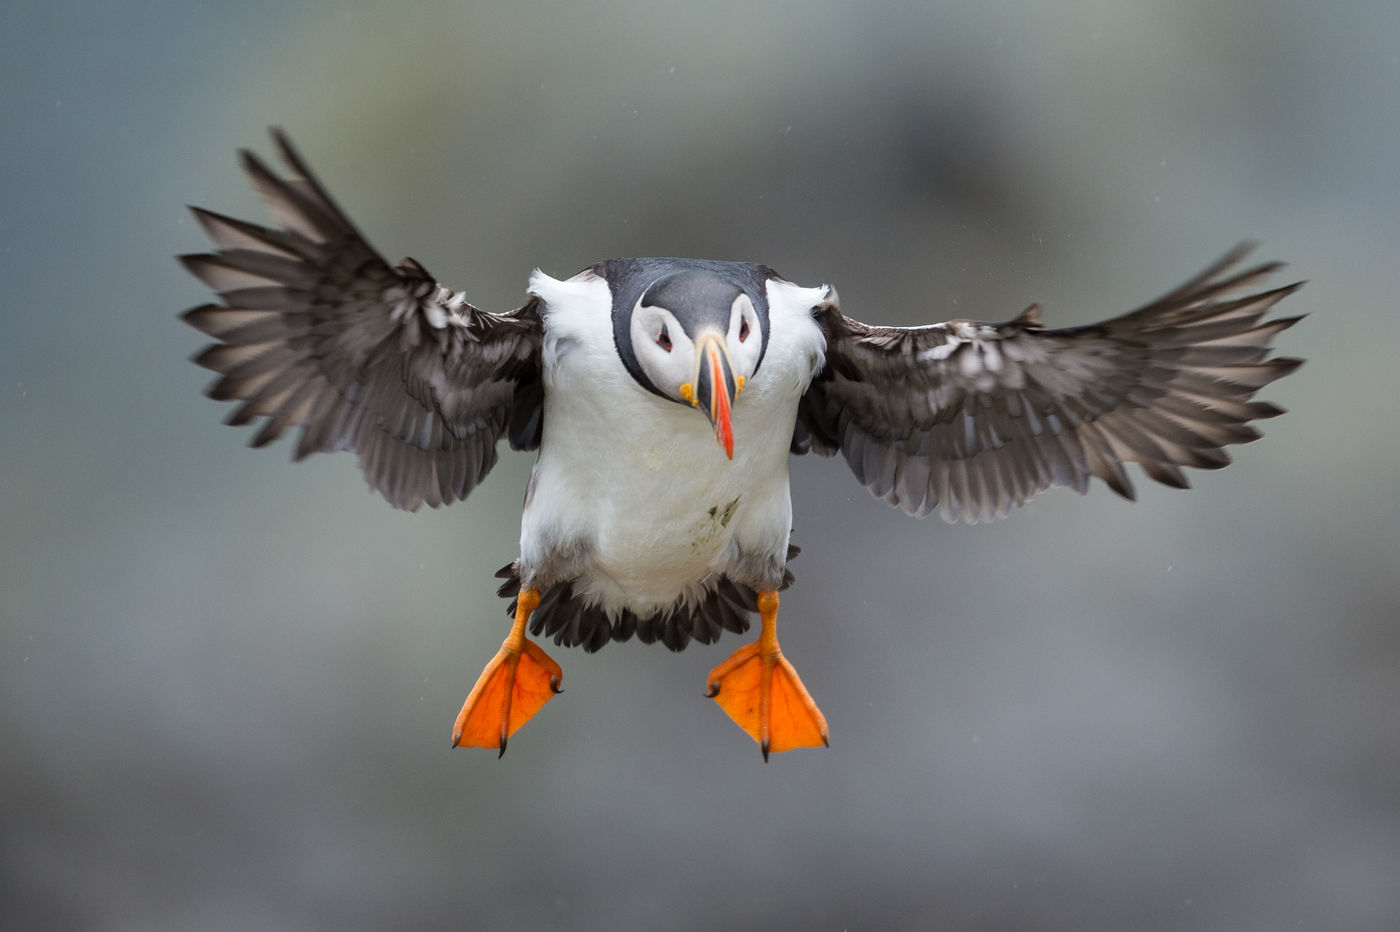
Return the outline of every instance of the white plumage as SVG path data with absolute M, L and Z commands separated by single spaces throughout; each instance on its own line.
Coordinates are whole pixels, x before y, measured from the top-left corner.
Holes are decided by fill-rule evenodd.
M 544 430 L 538 458 L 532 474 L 521 528 L 521 576 L 531 580 L 559 548 L 585 555 L 568 569 L 582 578 L 574 594 L 615 616 L 626 608 L 643 615 L 668 608 L 680 598 L 697 601 L 706 583 L 757 558 L 773 562 L 780 580 L 792 522 L 788 474 L 789 444 L 799 399 L 822 362 L 824 340 L 810 312 L 830 289 L 800 287 L 776 279 L 768 283 L 770 339 L 761 369 L 745 386 L 733 411 L 734 457 L 728 460 L 708 425 L 696 413 L 641 388 L 623 366 L 613 342 L 612 297 L 606 281 L 590 270 L 562 282 L 536 271 L 529 292 L 540 299 L 543 324 Z
M 1053 486 L 1086 491 L 1092 477 L 1132 499 L 1131 462 L 1159 483 L 1186 488 L 1185 468 L 1216 469 L 1230 462 L 1226 447 L 1258 438 L 1253 422 L 1283 412 L 1253 395 L 1302 363 L 1270 356 L 1274 338 L 1299 318 L 1266 318 L 1299 284 L 1252 292 L 1277 264 L 1239 269 L 1243 246 L 1155 302 L 1097 325 L 1046 331 L 1034 306 L 1005 324 L 962 320 L 910 328 L 871 326 L 842 314 L 833 288 L 797 286 L 758 264 L 679 259 L 610 259 L 563 281 L 535 271 L 525 305 L 502 315 L 479 311 L 409 258 L 392 268 L 372 249 L 280 133 L 276 145 L 295 176 L 284 180 L 247 152 L 244 167 L 283 228 L 272 229 L 195 209 L 216 251 L 181 257 L 187 268 L 219 292 L 220 301 L 192 309 L 184 319 L 217 340 L 195 359 L 220 375 L 209 394 L 240 403 L 228 423 L 263 419 L 254 446 L 299 427 L 296 455 L 353 450 L 371 486 L 398 508 L 435 507 L 465 498 L 494 466 L 498 441 L 538 453 L 522 517 L 518 559 L 501 572 L 515 624 L 457 717 L 453 743 L 498 747 L 556 691 L 563 672 L 525 633 L 592 650 L 633 636 L 676 649 L 748 629 L 752 612 L 761 614 L 762 636 L 711 671 L 710 694 L 767 751 L 826 743 L 826 722 L 777 645 L 778 592 L 791 582 L 789 453 L 841 454 L 860 483 L 909 514 L 973 522 L 998 517 Z

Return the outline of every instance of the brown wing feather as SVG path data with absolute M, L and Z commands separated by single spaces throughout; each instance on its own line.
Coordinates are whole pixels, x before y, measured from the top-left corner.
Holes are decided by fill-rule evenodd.
M 1096 325 L 1058 330 L 1041 328 L 1035 305 L 1014 320 L 996 325 L 964 320 L 917 328 L 875 327 L 841 315 L 834 298 L 817 312 L 828 339 L 826 365 L 800 403 L 799 430 L 814 451 L 830 455 L 840 450 L 859 480 L 876 494 L 910 514 L 922 516 L 937 510 L 946 519 L 973 522 L 997 517 L 1051 486 L 1066 486 L 1084 492 L 1095 475 L 1124 497 L 1135 497 L 1124 463 L 1137 462 L 1151 479 L 1176 487 L 1189 486 L 1181 467 L 1215 469 L 1231 462 L 1225 447 L 1260 436 L 1249 422 L 1283 413 L 1278 407 L 1251 399 L 1260 388 L 1301 366 L 1300 359 L 1268 358 L 1273 338 L 1301 318 L 1264 319 L 1270 309 L 1302 284 L 1241 295 L 1279 267 L 1275 262 L 1230 274 L 1250 248 L 1243 245 L 1182 286 L 1132 313 Z
M 395 506 L 413 511 L 425 502 L 434 508 L 466 497 L 496 463 L 496 442 L 507 433 L 516 447 L 536 446 L 542 390 L 539 375 L 540 324 L 534 300 L 509 314 L 489 314 L 472 307 L 411 259 L 391 268 L 338 208 L 282 133 L 273 131 L 277 149 L 296 177 L 282 180 L 253 154 L 243 153 L 243 167 L 282 229 L 270 229 L 194 207 L 193 212 L 217 250 L 179 257 L 186 268 L 219 293 L 222 304 L 204 304 L 185 313 L 184 320 L 217 340 L 194 359 L 221 376 L 208 388 L 211 398 L 243 402 L 226 420 L 232 425 L 265 419 L 250 443 L 257 447 L 273 442 L 292 426 L 302 428 L 294 456 L 342 450 L 355 451 L 369 483 Z

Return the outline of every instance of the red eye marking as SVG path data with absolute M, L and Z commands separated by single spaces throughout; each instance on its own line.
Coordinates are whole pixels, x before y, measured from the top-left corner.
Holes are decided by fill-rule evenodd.
M 665 325 L 664 324 L 657 339 L 657 345 L 667 352 L 672 351 L 673 345 Z
M 750 327 L 746 318 L 741 320 L 741 326 L 739 332 L 738 339 L 742 342 L 746 341 L 750 331 Z

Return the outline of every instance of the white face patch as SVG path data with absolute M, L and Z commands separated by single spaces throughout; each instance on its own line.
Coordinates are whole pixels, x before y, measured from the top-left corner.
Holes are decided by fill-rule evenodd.
M 694 382 L 697 363 L 695 335 L 687 333 L 675 315 L 667 308 L 645 305 L 639 300 L 632 313 L 629 330 L 634 354 L 640 367 L 656 388 L 669 398 L 689 403 L 680 393 L 680 385 Z M 736 378 L 750 379 L 756 370 L 762 350 L 763 340 L 760 319 L 749 297 L 741 294 L 732 302 L 727 330 L 722 335 L 732 371 Z
M 663 308 L 643 305 L 639 299 L 631 314 L 630 333 L 633 351 L 642 370 L 658 390 L 668 397 L 680 401 L 679 386 L 692 378 L 696 350 L 693 342 L 673 313 Z
M 747 380 L 752 377 L 757 368 L 763 344 L 760 319 L 748 295 L 740 294 L 732 304 L 730 321 L 726 338 L 726 342 L 734 374 Z

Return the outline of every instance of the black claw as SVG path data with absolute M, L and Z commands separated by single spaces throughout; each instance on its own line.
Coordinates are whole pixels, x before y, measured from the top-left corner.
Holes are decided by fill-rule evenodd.
M 706 698 L 715 698 L 720 692 L 720 683 L 712 683 L 707 686 Z
M 503 756 L 506 750 L 508 738 L 504 733 L 501 737 L 499 747 L 498 760 Z
M 829 748 L 830 746 L 829 740 L 829 736 L 825 734 L 822 735 L 824 747 Z
M 562 680 L 558 677 L 551 677 L 550 684 L 551 691 L 555 694 L 560 694 L 564 691 L 561 684 Z
M 770 747 L 768 741 L 761 742 L 761 751 L 765 763 L 767 763 L 769 759 L 769 753 Z

